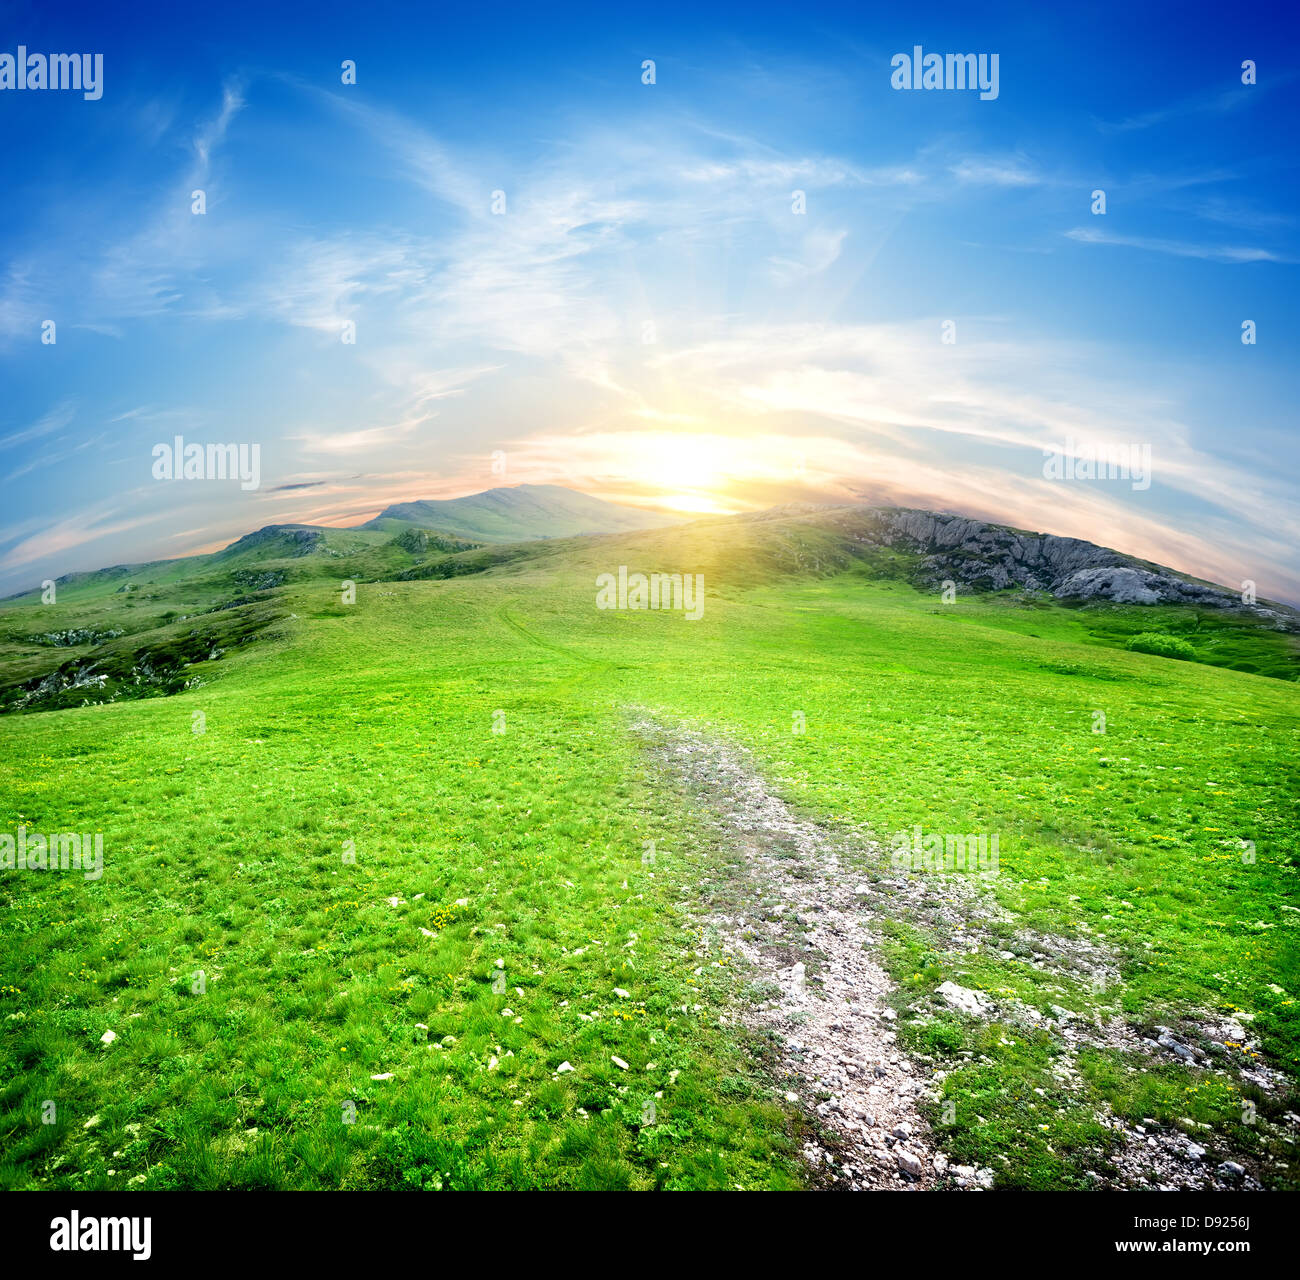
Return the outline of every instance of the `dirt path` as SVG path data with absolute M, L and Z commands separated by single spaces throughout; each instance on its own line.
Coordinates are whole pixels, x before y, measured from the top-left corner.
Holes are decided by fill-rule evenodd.
M 868 886 L 856 882 L 821 829 L 799 818 L 772 793 L 738 750 L 688 731 L 668 730 L 644 718 L 632 726 L 659 763 L 699 801 L 705 814 L 744 857 L 744 868 L 726 913 L 714 913 L 709 922 L 746 961 L 771 997 L 747 1009 L 742 1017 L 753 1030 L 776 1034 L 789 1080 L 787 1100 L 799 1100 L 820 1122 L 825 1141 L 808 1143 L 803 1154 L 820 1175 L 851 1189 L 926 1188 L 947 1173 L 946 1185 L 991 1186 L 990 1171 L 949 1168 L 916 1104 L 927 1093 L 927 1074 L 898 1047 L 894 1011 L 887 1002 L 893 984 L 873 957 L 874 941 L 864 904 Z
M 804 1156 L 820 1178 L 848 1188 L 992 1188 L 993 1171 L 951 1164 L 917 1104 L 938 1096 L 943 1077 L 932 1065 L 915 1061 L 898 1046 L 892 982 L 878 961 L 873 922 L 903 916 L 923 924 L 943 950 L 952 955 L 991 948 L 1049 975 L 1111 993 L 1121 986 L 1117 958 L 1096 941 L 1018 929 L 977 876 L 914 875 L 893 870 L 884 850 L 863 839 L 851 841 L 858 871 L 841 860 L 844 838 L 800 817 L 769 788 L 743 748 L 639 714 L 631 726 L 663 773 L 690 796 L 697 815 L 716 831 L 718 847 L 735 861 L 736 872 L 706 887 L 709 928 L 746 962 L 758 997 L 746 1003 L 739 1017 L 752 1031 L 773 1038 L 788 1080 L 786 1097 L 816 1118 L 820 1138 L 805 1145 Z M 922 1004 L 932 1013 L 945 1006 L 967 1016 L 1053 1035 L 1061 1044 L 1055 1084 L 1068 1092 L 1078 1089 L 1077 1054 L 1085 1046 L 1115 1052 L 1129 1062 L 1155 1066 L 1175 1060 L 1272 1093 L 1285 1087 L 1282 1075 L 1262 1064 L 1223 1071 L 1223 1061 L 1249 1034 L 1241 1025 L 1205 1014 L 1187 1019 L 1178 1034 L 1161 1025 L 1148 1035 L 1112 1006 L 1085 1016 L 1052 1004 L 1050 1016 L 1030 1006 L 947 983 Z M 1216 1189 L 1260 1187 L 1253 1161 L 1232 1151 L 1211 1156 L 1205 1147 L 1221 1146 L 1204 1124 L 1191 1136 L 1177 1127 L 1123 1123 L 1102 1106 L 1096 1119 L 1116 1136 L 1115 1149 L 1088 1176 L 1102 1186 Z M 1284 1120 L 1294 1130 L 1300 1120 L 1289 1111 Z M 1217 1163 L 1227 1153 L 1247 1163 Z M 909 1017 L 925 1012 L 913 1002 Z

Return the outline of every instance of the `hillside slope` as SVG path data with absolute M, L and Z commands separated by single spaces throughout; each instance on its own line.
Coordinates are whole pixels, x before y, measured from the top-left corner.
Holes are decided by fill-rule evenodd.
M 460 498 L 444 500 L 423 500 L 394 504 L 359 528 L 396 532 L 409 525 L 431 528 L 488 543 L 618 532 L 666 526 L 677 522 L 674 517 L 615 504 L 558 485 L 522 485 L 498 488 Z

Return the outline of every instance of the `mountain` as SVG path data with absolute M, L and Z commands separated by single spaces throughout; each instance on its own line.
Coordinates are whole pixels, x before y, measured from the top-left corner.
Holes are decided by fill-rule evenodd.
M 623 506 L 560 486 L 523 484 L 447 500 L 420 500 L 392 505 L 358 528 L 397 533 L 414 525 L 473 540 L 494 543 L 632 531 L 667 526 L 679 522 L 674 517 Z
M 136 598 L 214 604 L 231 589 L 262 590 L 305 578 L 339 575 L 370 581 L 445 577 L 484 572 L 507 563 L 555 554 L 584 559 L 605 556 L 609 537 L 626 538 L 627 553 L 681 561 L 721 582 L 749 583 L 791 575 L 824 575 L 854 568 L 907 580 L 922 591 L 938 591 L 949 581 L 968 591 L 1045 593 L 1065 602 L 1125 605 L 1181 605 L 1253 615 L 1280 630 L 1300 633 L 1300 611 L 1268 601 L 1244 603 L 1238 592 L 1091 542 L 1015 528 L 950 513 L 901 508 L 796 504 L 738 515 L 686 520 L 621 506 L 561 486 L 524 484 L 448 500 L 421 500 L 391 505 L 376 518 L 354 527 L 273 524 L 244 535 L 216 553 L 69 574 L 57 579 L 61 599 L 86 599 L 134 593 Z M 5 603 L 35 602 L 38 592 L 10 596 Z
M 1246 603 L 1231 590 L 1083 540 L 1027 531 L 946 513 L 896 508 L 794 505 L 741 515 L 684 521 L 655 518 L 557 487 L 524 485 L 447 501 L 398 504 L 364 526 L 345 528 L 281 524 L 249 532 L 217 553 L 68 575 L 58 580 L 57 607 L 43 606 L 37 591 L 5 601 L 0 620 L 0 711 L 57 709 L 97 701 L 179 692 L 205 663 L 281 633 L 285 621 L 348 614 L 333 598 L 342 582 L 391 584 L 512 575 L 522 582 L 588 583 L 623 564 L 640 571 L 698 574 L 716 594 L 835 576 L 881 584 L 905 582 L 937 603 L 949 582 L 961 597 L 980 596 L 1013 613 L 1033 610 L 1075 615 L 1090 641 L 1112 646 L 1147 642 L 1157 632 L 1185 639 L 1200 662 L 1293 680 L 1300 668 L 1300 611 L 1269 602 Z
M 375 577 L 389 577 L 388 568 L 406 568 L 430 554 L 470 550 L 484 543 L 498 544 L 668 527 L 680 522 L 677 517 L 626 507 L 559 486 L 523 484 L 447 500 L 421 500 L 391 505 L 373 519 L 353 527 L 294 524 L 269 525 L 242 536 L 216 553 L 127 564 L 66 574 L 55 580 L 61 596 L 66 592 L 100 595 L 110 591 L 128 592 L 193 579 L 215 571 L 228 571 L 237 565 L 255 568 L 268 562 L 349 557 L 371 549 L 376 553 L 368 567 Z M 5 596 L 1 603 L 15 603 L 39 597 L 36 589 Z M 398 554 L 386 556 L 381 547 Z

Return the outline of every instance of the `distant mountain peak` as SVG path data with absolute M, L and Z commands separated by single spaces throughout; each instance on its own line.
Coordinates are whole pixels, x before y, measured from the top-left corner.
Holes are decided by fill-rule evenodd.
M 404 527 L 416 526 L 484 542 L 506 542 L 635 531 L 679 523 L 676 517 L 617 504 L 561 485 L 525 484 L 502 486 L 457 498 L 416 500 L 392 504 L 358 528 L 397 532 Z

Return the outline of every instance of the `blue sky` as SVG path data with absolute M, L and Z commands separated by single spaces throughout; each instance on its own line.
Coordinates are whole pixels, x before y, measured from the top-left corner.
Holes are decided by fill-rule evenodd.
M 808 5 L 670 6 L 626 16 L 602 6 L 450 13 L 428 6 L 317 4 L 309 22 L 233 4 L 186 14 L 177 6 L 3 5 L 0 52 L 103 53 L 103 96 L 0 89 L 0 388 L 0 590 L 19 590 L 68 571 L 209 550 L 268 522 L 356 523 L 392 501 L 469 493 L 501 483 L 554 482 L 620 501 L 685 511 L 733 511 L 795 500 L 868 500 L 947 509 L 1100 542 L 1270 597 L 1300 601 L 1296 430 L 1298 39 L 1269 6 L 1074 7 L 1066 16 L 1032 3 L 972 17 L 967 6 Z M 152 479 L 153 447 L 180 435 L 189 442 L 258 443 L 262 485 Z M 919 45 L 927 52 L 998 54 L 999 94 L 891 88 L 891 57 Z M 1043 450 L 1149 447 L 1152 482 L 1048 480 Z M 1257 84 L 1241 84 L 1244 59 L 1257 62 Z M 343 59 L 356 61 L 356 85 L 341 83 Z

